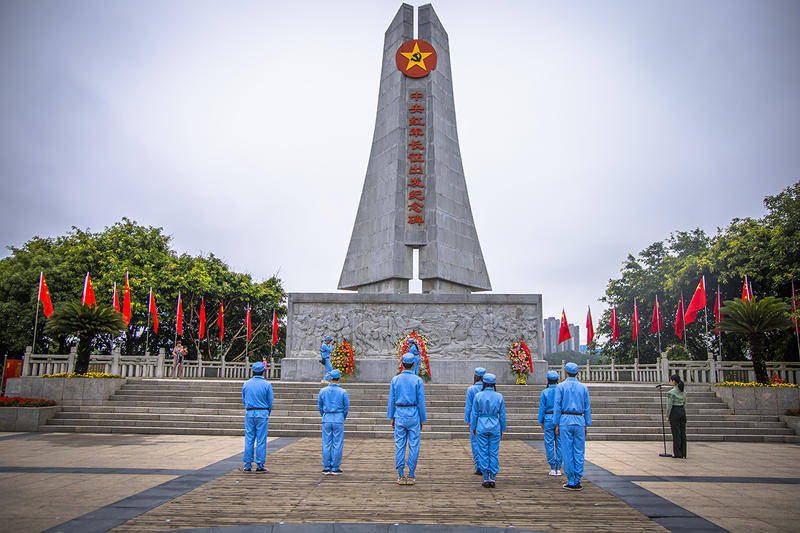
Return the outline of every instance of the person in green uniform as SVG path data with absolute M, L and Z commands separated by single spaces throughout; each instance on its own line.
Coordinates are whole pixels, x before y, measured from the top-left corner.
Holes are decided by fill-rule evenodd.
M 667 419 L 670 424 L 673 440 L 673 458 L 686 458 L 687 451 L 686 428 L 686 416 L 685 409 L 686 397 L 685 386 L 679 375 L 675 374 L 670 377 L 670 381 L 673 386 L 668 392 L 667 405 Z

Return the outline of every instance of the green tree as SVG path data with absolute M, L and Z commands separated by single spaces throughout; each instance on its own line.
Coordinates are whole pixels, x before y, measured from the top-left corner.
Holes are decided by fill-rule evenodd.
M 221 260 L 212 254 L 205 256 L 178 255 L 170 246 L 170 237 L 160 228 L 141 225 L 126 218 L 97 233 L 73 227 L 66 235 L 50 238 L 34 237 L 19 248 L 10 247 L 11 256 L 0 260 L 0 350 L 11 355 L 21 355 L 33 337 L 39 273 L 44 272 L 54 304 L 79 300 L 86 271 L 91 273 L 98 301 L 111 303 L 115 281 L 121 302 L 127 271 L 132 305 L 132 320 L 119 337 L 102 336 L 95 339 L 93 350 L 108 352 L 115 345 L 125 354 L 153 353 L 160 348 L 171 349 L 175 338 L 175 320 L 178 292 L 182 295 L 184 314 L 183 342 L 188 347 L 188 358 L 244 360 L 246 352 L 255 360 L 271 353 L 271 311 L 276 311 L 280 327 L 275 357 L 283 356 L 285 341 L 285 293 L 278 278 L 274 275 L 263 281 L 255 281 L 251 275 L 234 272 Z M 46 318 L 40 312 L 36 351 L 47 353 L 65 353 L 75 340 L 53 330 L 42 331 Z M 148 310 L 148 294 L 152 286 L 159 313 L 159 332 L 154 333 Z M 253 334 L 248 347 L 245 342 L 244 317 L 248 303 L 251 307 Z M 200 298 L 204 298 L 207 321 L 204 339 L 198 340 Z M 221 343 L 218 339 L 217 319 L 220 302 L 225 304 L 225 337 Z
M 784 330 L 790 327 L 791 323 L 788 312 L 789 308 L 785 303 L 773 297 L 766 297 L 750 301 L 730 300 L 725 302 L 722 309 L 724 316 L 719 325 L 721 331 L 732 333 L 744 336 L 748 342 L 756 379 L 760 383 L 768 383 L 769 379 L 766 369 L 766 360 L 764 356 L 764 340 L 766 335 L 776 330 Z
M 628 363 L 636 357 L 636 346 L 631 337 L 633 301 L 637 299 L 639 313 L 640 351 L 642 363 L 654 362 L 658 355 L 657 336 L 648 331 L 654 299 L 658 295 L 664 326 L 661 335 L 661 346 L 685 342 L 692 359 L 704 359 L 720 350 L 720 338 L 723 358 L 729 360 L 744 360 L 746 355 L 744 343 L 725 342 L 725 335 L 715 336 L 712 313 L 716 291 L 719 286 L 722 301 L 740 297 L 745 274 L 752 283 L 757 298 L 772 296 L 786 299 L 791 295 L 791 279 L 800 280 L 800 186 L 799 181 L 775 195 L 764 199 L 766 214 L 761 218 L 734 219 L 727 227 L 718 229 L 715 235 L 708 235 L 700 229 L 674 232 L 666 240 L 655 242 L 636 255 L 629 254 L 623 263 L 619 277 L 609 281 L 603 301 L 609 306 L 600 319 L 597 330 L 601 337 L 609 340 L 611 307 L 616 305 L 622 335 L 613 345 L 607 340 L 602 347 L 603 353 Z M 686 326 L 685 341 L 673 334 L 678 300 L 683 295 L 685 308 L 691 298 L 701 276 L 705 276 L 708 303 L 709 333 L 705 331 L 705 313 L 701 311 L 694 322 Z M 799 360 L 800 356 L 790 331 L 777 331 L 764 338 L 764 353 L 770 360 Z
M 94 306 L 83 305 L 79 302 L 75 301 L 60 304 L 49 318 L 45 330 L 52 333 L 78 337 L 77 354 L 74 371 L 78 374 L 83 374 L 87 372 L 93 345 L 97 337 L 101 335 L 115 335 L 122 331 L 125 325 L 122 315 L 109 305 L 101 304 Z

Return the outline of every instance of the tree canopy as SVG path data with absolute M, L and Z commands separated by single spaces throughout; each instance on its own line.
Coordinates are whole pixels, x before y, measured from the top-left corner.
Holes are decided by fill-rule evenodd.
M 611 306 L 616 305 L 622 336 L 613 344 L 608 340 L 602 344 L 603 353 L 622 362 L 632 362 L 636 356 L 636 345 L 631 337 L 634 297 L 638 300 L 640 341 L 640 362 L 655 362 L 658 352 L 656 334 L 649 332 L 654 300 L 658 297 L 665 328 L 661 333 L 662 352 L 670 345 L 684 342 L 674 334 L 677 305 L 681 293 L 687 306 L 701 277 L 705 275 L 710 335 L 705 336 L 704 313 L 700 312 L 695 321 L 686 326 L 686 344 L 693 359 L 706 359 L 708 352 L 717 355 L 718 339 L 714 333 L 713 311 L 717 285 L 720 289 L 722 302 L 741 297 L 744 277 L 748 276 L 756 298 L 772 296 L 788 302 L 791 296 L 791 280 L 800 290 L 800 182 L 795 182 L 776 195 L 765 198 L 766 215 L 760 218 L 736 218 L 727 227 L 718 229 L 715 235 L 709 235 L 700 229 L 673 232 L 664 240 L 653 243 L 637 254 L 629 254 L 622 265 L 620 277 L 609 281 L 603 301 L 609 306 L 600 319 L 596 331 L 607 339 L 611 338 Z M 791 330 L 780 330 L 765 334 L 764 354 L 768 360 L 798 360 L 797 346 Z M 730 360 L 744 360 L 749 354 L 745 339 L 737 334 L 722 334 L 722 358 Z
M 157 227 L 139 225 L 134 220 L 124 219 L 96 233 L 74 227 L 65 235 L 50 238 L 34 237 L 19 247 L 9 247 L 10 256 L 0 260 L 0 351 L 19 356 L 32 341 L 37 301 L 39 272 L 43 271 L 53 303 L 80 300 L 86 271 L 90 273 L 98 301 L 111 303 L 114 281 L 122 303 L 126 271 L 129 276 L 132 318 L 123 336 L 116 338 L 106 336 L 95 338 L 93 350 L 108 352 L 113 344 L 120 347 L 123 354 L 144 354 L 147 335 L 149 288 L 153 289 L 159 313 L 159 329 L 156 335 L 151 325 L 149 351 L 154 353 L 159 347 L 170 348 L 174 343 L 177 296 L 181 293 L 184 316 L 182 340 L 188 349 L 190 359 L 201 353 L 204 359 L 218 359 L 222 353 L 229 360 L 243 359 L 245 352 L 244 316 L 247 305 L 251 306 L 252 334 L 249 351 L 252 360 L 270 355 L 272 311 L 276 311 L 280 325 L 285 321 L 284 290 L 276 275 L 257 283 L 250 274 L 234 272 L 220 259 L 212 254 L 201 256 L 179 254 L 170 247 L 170 237 Z M 36 352 L 65 353 L 74 339 L 43 332 L 44 316 L 40 311 Z M 200 300 L 205 297 L 206 339 L 198 341 Z M 218 337 L 217 318 L 221 300 L 224 304 L 225 337 L 220 344 Z M 284 354 L 285 334 L 284 327 L 280 327 L 275 354 L 278 358 Z

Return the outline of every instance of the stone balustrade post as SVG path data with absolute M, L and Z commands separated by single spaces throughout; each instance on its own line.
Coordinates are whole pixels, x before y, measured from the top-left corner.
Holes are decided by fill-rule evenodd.
M 565 369 L 565 364 L 566 364 L 565 360 L 562 359 L 561 361 L 561 365 L 560 374 L 562 380 L 566 378 Z
M 668 383 L 670 375 L 669 372 L 669 361 L 668 357 L 666 353 L 662 353 L 660 369 L 660 383 Z
M 587 358 L 586 363 L 586 372 L 585 381 L 591 381 L 590 359 Z
M 612 356 L 611 361 L 611 380 L 613 381 L 617 381 L 616 369 L 615 364 L 615 360 Z
M 634 361 L 634 365 L 633 380 L 631 380 L 636 382 L 641 381 L 641 379 L 639 371 L 639 363 L 638 359 Z
M 120 375 L 120 361 L 121 355 L 119 346 L 112 349 L 112 357 L 110 373 L 116 375 Z
M 68 355 L 67 362 L 67 366 L 66 373 L 73 373 L 75 368 L 76 355 L 77 355 L 76 351 L 76 347 L 72 347 Z
M 226 367 L 225 354 L 221 354 L 221 361 L 220 378 L 226 378 Z
M 198 349 L 198 371 L 197 378 L 204 378 L 203 361 L 202 354 Z
M 163 348 L 160 348 L 157 354 L 156 365 L 156 378 L 164 378 L 164 366 L 165 352 Z M 148 355 L 150 354 L 145 354 Z
M 713 356 L 709 355 L 708 363 L 709 367 L 708 379 L 710 383 L 714 383 L 718 382 L 717 371 L 717 363 L 713 357 Z
M 22 372 L 22 376 L 31 376 L 31 364 L 32 348 L 31 346 L 27 346 L 24 353 L 23 358 Z

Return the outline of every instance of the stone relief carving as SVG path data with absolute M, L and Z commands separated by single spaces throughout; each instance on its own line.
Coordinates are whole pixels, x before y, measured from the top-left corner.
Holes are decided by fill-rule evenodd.
M 393 344 L 400 335 L 413 329 L 425 335 L 431 343 L 430 356 L 438 359 L 505 358 L 507 346 L 521 334 L 525 336 L 533 354 L 536 349 L 540 318 L 537 306 L 517 304 L 432 305 L 408 304 L 375 304 L 295 303 L 289 319 L 292 323 L 291 337 L 288 341 L 289 357 L 318 357 L 320 340 L 329 334 L 338 340 L 346 336 L 363 358 L 393 356 Z

